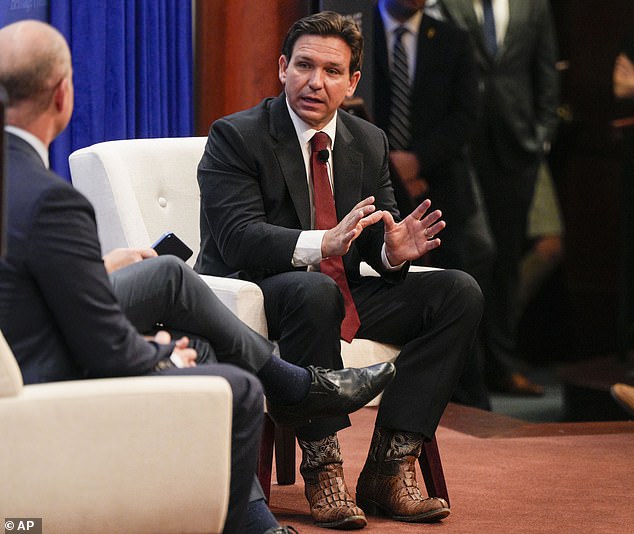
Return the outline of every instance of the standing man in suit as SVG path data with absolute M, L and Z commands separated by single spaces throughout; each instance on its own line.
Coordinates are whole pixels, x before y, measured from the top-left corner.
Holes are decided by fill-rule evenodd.
M 557 49 L 554 27 L 548 0 L 441 0 L 447 17 L 470 34 L 478 65 L 482 118 L 472 144 L 473 158 L 497 251 L 492 275 L 488 281 L 481 281 L 486 299 L 483 329 L 487 378 L 491 389 L 502 392 L 535 395 L 543 394 L 543 388 L 531 382 L 518 372 L 516 355 L 517 299 L 519 269 L 526 233 L 527 217 L 537 177 L 538 170 L 556 127 L 559 83 L 556 69 Z
M 357 485 L 357 504 L 346 488 L 336 432 L 350 425 L 348 417 L 326 419 L 296 429 L 303 455 L 300 470 L 305 481 L 305 492 L 314 519 L 320 526 L 345 529 L 364 527 L 366 523 L 364 512 L 382 511 L 394 519 L 413 522 L 436 521 L 450 514 L 445 499 L 423 497 L 416 482 L 414 466 L 424 438 L 431 438 L 454 389 L 472 345 L 483 307 L 480 289 L 468 274 L 451 270 L 408 274 L 408 263 L 441 245 L 437 234 L 445 227 L 439 211 L 428 212 L 430 201 L 424 201 L 399 223 L 388 167 L 389 159 L 386 135 L 375 126 L 338 109 L 346 96 L 352 96 L 361 74 L 362 36 L 355 23 L 334 12 L 323 12 L 298 20 L 287 33 L 279 63 L 279 78 L 285 90 L 281 96 L 266 99 L 254 107 L 214 122 L 197 172 L 201 193 L 201 249 L 195 268 L 202 273 L 241 277 L 255 281 L 262 288 L 270 336 L 279 341 L 281 356 L 296 363 L 341 368 L 340 340 L 361 337 L 403 346 L 396 362 L 396 377 L 384 392 L 368 457 Z M 359 261 L 366 260 L 382 277 L 360 277 Z
M 316 416 L 346 413 L 369 402 L 393 374 L 389 367 L 382 371 L 358 370 L 330 371 L 298 368 L 274 356 L 274 345 L 242 324 L 213 294 L 192 270 L 177 258 L 155 257 L 154 251 L 120 249 L 102 260 L 93 209 L 83 196 L 48 169 L 48 145 L 66 126 L 72 113 L 74 96 L 70 52 L 62 35 L 46 23 L 25 20 L 0 29 L 0 83 L 6 87 L 10 99 L 7 110 L 8 168 L 8 251 L 0 261 L 0 326 L 18 361 L 25 383 L 32 383 L 102 377 L 154 374 L 211 375 L 224 377 L 232 387 L 233 405 L 230 502 L 224 533 L 291 533 L 278 525 L 266 506 L 261 489 L 254 478 L 262 417 L 262 381 L 270 400 L 277 401 L 287 417 L 306 421 Z M 149 341 L 138 333 L 155 330 L 158 322 L 205 337 L 210 346 L 206 353 L 244 368 L 210 362 L 196 366 L 196 353 L 185 336 L 172 343 L 166 331 L 160 331 Z M 112 271 L 113 288 L 105 271 Z M 135 325 L 121 312 L 123 306 Z
M 431 17 L 425 11 L 427 0 L 379 0 L 374 15 L 374 107 L 376 124 L 388 134 L 392 175 L 399 211 L 405 216 L 427 195 L 435 207 L 440 209 L 447 224 L 443 234 L 442 246 L 428 254 L 430 264 L 437 267 L 462 269 L 479 279 L 483 264 L 488 271 L 494 253 L 490 238 L 474 241 L 483 232 L 470 233 L 469 229 L 483 219 L 475 198 L 473 170 L 468 153 L 468 142 L 477 124 L 477 88 L 476 67 L 468 34 L 454 26 Z M 484 409 L 490 409 L 482 359 L 478 350 L 470 357 L 453 398 L 459 402 Z M 399 72 L 399 54 L 405 54 L 407 71 Z M 398 101 L 406 90 L 405 102 Z M 403 111 L 405 123 L 399 122 Z

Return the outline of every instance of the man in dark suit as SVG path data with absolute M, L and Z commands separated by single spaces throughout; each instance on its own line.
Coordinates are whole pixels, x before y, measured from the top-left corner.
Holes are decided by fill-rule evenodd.
M 518 372 L 516 353 L 517 299 L 519 267 L 525 241 L 527 218 L 539 167 L 557 125 L 558 86 L 556 37 L 548 0 L 441 0 L 445 13 L 455 24 L 469 32 L 478 65 L 482 118 L 472 144 L 472 154 L 497 250 L 493 271 L 489 281 L 481 281 L 487 302 L 483 322 L 487 376 L 491 390 L 523 394 L 543 394 L 543 388 L 530 382 Z
M 362 38 L 356 23 L 333 12 L 323 12 L 297 21 L 287 33 L 279 63 L 279 77 L 285 92 L 276 98 L 267 98 L 255 107 L 214 122 L 197 172 L 201 193 L 201 249 L 195 268 L 200 272 L 247 278 L 259 284 L 263 291 L 270 336 L 278 340 L 282 357 L 297 363 L 341 367 L 340 336 L 348 340 L 356 336 L 401 345 L 395 380 L 386 388 L 380 405 L 370 451 L 357 486 L 357 503 L 370 512 L 381 510 L 394 519 L 413 522 L 435 521 L 450 514 L 446 500 L 435 498 L 424 499 L 416 483 L 414 467 L 423 439 L 432 437 L 455 386 L 474 339 L 483 304 L 480 289 L 470 275 L 452 270 L 408 274 L 408 263 L 440 245 L 436 234 L 445 226 L 438 211 L 426 214 L 431 202 L 425 201 L 400 223 L 389 176 L 387 139 L 382 131 L 365 121 L 338 110 L 345 97 L 353 94 L 360 76 Z M 297 435 L 303 454 L 301 470 L 312 515 L 319 525 L 334 528 L 362 528 L 366 523 L 364 513 L 347 490 L 336 432 L 350 425 L 347 417 L 325 419 L 297 429 Z M 360 277 L 360 260 L 368 262 L 382 277 Z M 333 215 L 329 223 L 324 223 L 324 213 Z
M 0 84 L 6 86 L 10 101 L 7 110 L 8 166 L 8 252 L 0 261 L 0 327 L 15 355 L 26 383 L 147 374 L 179 374 L 223 376 L 230 383 L 233 395 L 232 454 L 230 499 L 225 533 L 291 532 L 279 526 L 266 507 L 261 489 L 254 478 L 262 415 L 262 390 L 259 377 L 270 395 L 288 414 L 300 419 L 344 413 L 364 405 L 380 391 L 385 381 L 368 379 L 369 370 L 328 371 L 293 367 L 274 356 L 274 345 L 249 329 L 226 309 L 193 271 L 176 258 L 143 258 L 156 255 L 151 251 L 119 250 L 102 261 L 93 208 L 86 199 L 48 169 L 48 144 L 67 126 L 74 104 L 70 52 L 62 35 L 47 24 L 27 20 L 0 29 Z M 204 336 L 213 349 L 206 352 L 247 369 L 212 362 L 196 366 L 196 350 L 189 348 L 186 336 L 172 343 L 166 331 L 160 331 L 148 342 L 122 312 L 117 293 L 131 319 L 145 334 L 160 322 Z M 390 368 L 379 372 L 379 378 L 391 377 Z M 105 269 L 113 270 L 114 290 Z M 300 394 L 293 400 L 287 396 L 292 390 Z
M 392 174 L 399 210 L 405 216 L 427 195 L 435 207 L 440 209 L 447 226 L 442 235 L 444 244 L 429 254 L 427 260 L 431 266 L 461 269 L 479 279 L 483 272 L 488 272 L 494 252 L 488 234 L 480 240 L 476 239 L 485 229 L 470 232 L 483 218 L 475 196 L 473 172 L 467 145 L 477 123 L 477 86 L 475 64 L 468 35 L 454 26 L 435 19 L 424 12 L 426 0 L 379 0 L 374 15 L 374 107 L 375 123 L 388 133 Z M 484 369 L 479 350 L 470 357 L 453 398 L 455 401 L 485 409 L 491 408 L 484 379 Z M 405 114 L 408 127 L 401 134 L 393 131 L 392 123 L 398 120 L 399 104 L 394 100 L 402 90 L 407 90 Z M 398 44 L 402 45 L 407 62 L 407 84 L 401 89 L 398 70 Z

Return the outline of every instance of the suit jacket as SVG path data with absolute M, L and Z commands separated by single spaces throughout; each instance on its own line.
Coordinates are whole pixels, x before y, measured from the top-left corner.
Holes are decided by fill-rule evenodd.
M 555 65 L 558 54 L 554 26 L 548 0 L 509 0 L 509 23 L 504 41 L 493 59 L 486 51 L 483 32 L 473 8 L 473 0 L 442 0 L 444 9 L 449 19 L 470 33 L 479 69 L 480 87 L 484 117 L 488 120 L 495 151 L 511 167 L 521 166 L 527 162 L 533 163 L 542 153 L 544 142 L 550 140 L 557 124 L 557 108 L 559 96 L 559 80 Z
M 412 88 L 412 105 L 410 118 L 412 138 L 412 151 L 416 154 L 421 165 L 421 174 L 429 183 L 432 206 L 443 211 L 443 217 L 450 224 L 463 221 L 476 211 L 467 152 L 467 144 L 476 126 L 478 105 L 476 69 L 468 35 L 453 26 L 424 15 L 421 21 L 417 44 L 416 67 Z M 391 92 L 389 64 L 384 25 L 377 6 L 375 13 L 375 71 L 375 121 L 380 128 L 387 130 L 389 125 Z
M 195 267 L 198 272 L 223 276 L 236 276 L 256 282 L 268 276 L 293 270 L 291 262 L 296 243 L 301 231 L 311 229 L 309 187 L 300 145 L 283 94 L 275 98 L 267 98 L 255 107 L 220 119 L 212 125 L 205 150 L 198 168 L 198 180 L 201 192 L 201 248 Z M 374 194 L 376 209 L 389 210 L 397 219 L 398 215 L 389 175 L 387 138 L 383 132 L 366 121 L 339 110 L 335 143 L 333 147 L 334 193 L 338 221 L 342 218 L 362 199 Z M 359 279 L 359 264 L 362 258 L 391 281 L 400 280 L 407 269 L 394 273 L 385 273 L 380 254 L 383 243 L 383 223 L 377 223 L 363 231 L 344 258 L 348 279 Z
M 146 342 L 125 318 L 116 301 L 102 261 L 93 208 L 87 200 L 69 184 L 47 169 L 33 148 L 19 137 L 8 133 L 8 244 L 6 257 L 0 259 L 0 326 L 19 363 L 25 383 L 32 383 L 84 378 L 143 374 L 149 372 L 159 360 L 168 356 L 173 348 Z

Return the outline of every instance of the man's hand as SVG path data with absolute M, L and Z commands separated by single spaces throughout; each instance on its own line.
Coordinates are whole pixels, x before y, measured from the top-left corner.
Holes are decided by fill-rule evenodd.
M 613 85 L 614 93 L 617 98 L 630 98 L 634 97 L 634 65 L 625 54 L 619 54 L 616 59 L 613 72 Z
M 157 256 L 157 253 L 151 248 L 140 248 L 136 249 L 130 248 L 116 248 L 103 257 L 103 261 L 107 272 L 110 273 L 127 266 L 145 259 Z
M 442 214 L 439 209 L 425 215 L 431 205 L 431 201 L 427 199 L 416 207 L 414 211 L 401 222 L 396 223 L 390 212 L 384 211 L 382 216 L 385 226 L 385 240 L 386 254 L 390 264 L 396 266 L 406 261 L 411 261 L 417 259 L 440 245 L 442 241 L 434 236 L 445 228 L 446 224 L 441 218 Z
M 175 341 L 174 349 L 170 357 L 175 366 L 179 368 L 188 367 L 195 367 L 197 356 L 196 350 L 192 348 L 188 348 L 189 343 L 189 339 L 185 336 Z M 166 345 L 171 342 L 171 337 L 169 333 L 163 330 L 156 333 L 153 339 L 156 343 Z
M 360 235 L 364 228 L 376 223 L 382 219 L 382 211 L 377 212 L 374 204 L 375 198 L 372 196 L 361 201 L 333 228 L 327 231 L 324 235 L 321 246 L 322 258 L 334 256 L 342 256 L 347 253 L 353 241 Z
M 412 152 L 406 151 L 394 150 L 390 152 L 390 163 L 393 170 L 405 189 L 408 195 L 413 201 L 426 193 L 429 187 L 427 181 L 420 176 L 420 163 L 416 155 Z

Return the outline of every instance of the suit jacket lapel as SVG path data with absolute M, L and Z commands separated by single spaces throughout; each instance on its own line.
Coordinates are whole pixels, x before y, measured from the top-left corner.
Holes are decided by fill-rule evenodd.
M 333 153 L 334 185 L 334 195 L 338 220 L 340 220 L 350 212 L 356 203 L 362 199 L 361 195 L 363 172 L 363 154 L 353 147 L 354 137 L 341 118 L 342 112 L 338 114 L 336 138 Z
M 298 218 L 303 230 L 309 230 L 311 226 L 311 211 L 307 179 L 304 161 L 298 139 L 286 105 L 285 97 L 283 94 L 272 102 L 270 110 L 270 133 L 273 139 L 274 149 L 279 164 Z

